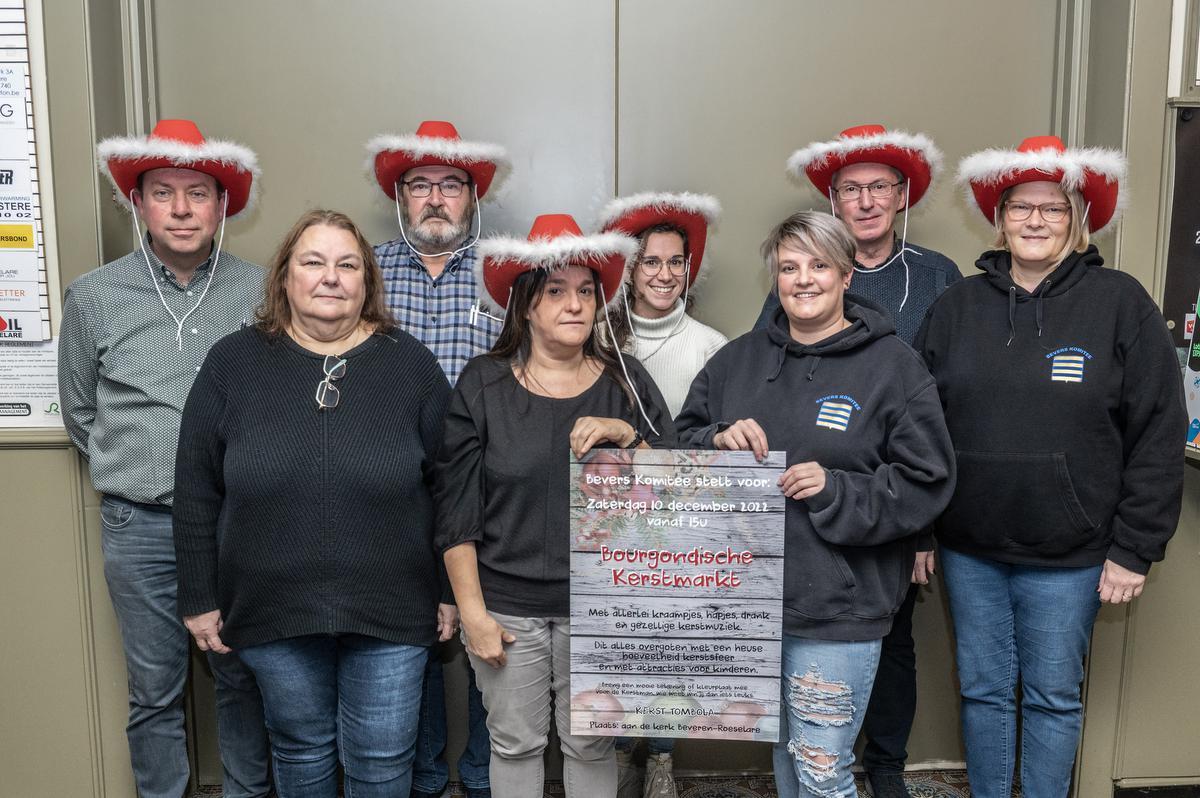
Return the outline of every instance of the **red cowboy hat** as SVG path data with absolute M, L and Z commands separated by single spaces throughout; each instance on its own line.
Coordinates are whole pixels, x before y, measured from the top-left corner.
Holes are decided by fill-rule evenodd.
M 389 198 L 395 200 L 395 186 L 405 173 L 416 167 L 438 165 L 460 168 L 469 174 L 476 187 L 478 198 L 484 196 L 500 171 L 500 183 L 510 167 L 504 148 L 495 144 L 465 141 L 459 135 L 453 124 L 443 121 L 424 121 L 414 135 L 401 136 L 385 134 L 374 137 L 366 145 L 369 155 L 368 168 Z
M 1088 205 L 1088 228 L 1091 233 L 1098 233 L 1107 228 L 1118 215 L 1120 200 L 1120 182 L 1125 178 L 1127 162 L 1123 154 L 1116 150 L 1100 148 L 1067 148 L 1057 136 L 1038 136 L 1025 139 L 1016 150 L 988 149 L 973 154 L 961 160 L 957 180 L 969 188 L 968 198 L 974 201 L 986 219 L 993 225 L 1000 198 L 1006 189 L 1023 183 L 1043 181 L 1058 182 L 1064 191 L 1077 190 Z
M 714 196 L 690 193 L 663 193 L 648 192 L 612 200 L 601 213 L 600 224 L 603 232 L 618 231 L 637 238 L 647 229 L 657 224 L 666 223 L 678 226 L 687 233 L 688 255 L 691 259 L 688 284 L 694 285 L 699 280 L 709 226 L 715 222 L 720 213 L 720 204 Z
M 787 161 L 787 172 L 797 180 L 804 174 L 823 196 L 829 197 L 833 175 L 847 165 L 862 163 L 878 163 L 894 168 L 902 174 L 907 182 L 908 207 L 915 206 L 925 194 L 941 169 L 942 153 L 927 136 L 899 131 L 887 131 L 882 125 L 868 124 L 845 129 L 835 140 L 814 143 L 794 152 Z
M 637 242 L 625 234 L 613 232 L 584 236 L 572 216 L 565 214 L 538 215 L 525 240 L 508 237 L 493 237 L 479 242 L 476 264 L 476 281 L 481 290 L 480 299 L 500 310 L 506 310 L 512 285 L 520 274 L 539 268 L 549 270 L 574 265 L 588 267 L 599 274 L 606 306 L 616 300 L 627 262 L 637 253 Z
M 96 148 L 102 171 L 118 191 L 120 201 L 127 208 L 132 209 L 131 193 L 137 186 L 139 177 L 147 171 L 158 168 L 186 168 L 212 176 L 228 194 L 227 218 L 234 218 L 254 204 L 257 180 L 260 174 L 256 156 L 249 148 L 229 141 L 205 139 L 194 122 L 182 119 L 161 119 L 147 137 L 106 138 Z

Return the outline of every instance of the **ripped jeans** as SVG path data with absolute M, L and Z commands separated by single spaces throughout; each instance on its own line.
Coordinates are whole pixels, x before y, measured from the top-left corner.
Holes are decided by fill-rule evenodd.
M 854 744 L 861 727 L 871 693 L 881 649 L 881 640 L 851 642 L 815 640 L 785 634 L 782 639 L 782 708 L 780 723 L 780 739 L 773 751 L 774 772 L 779 798 L 855 798 L 857 793 L 851 768 L 854 761 Z

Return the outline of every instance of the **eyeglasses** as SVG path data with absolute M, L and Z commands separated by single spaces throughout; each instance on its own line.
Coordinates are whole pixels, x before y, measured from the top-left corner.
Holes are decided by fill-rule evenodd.
M 443 197 L 454 198 L 459 197 L 468 182 L 455 178 L 449 178 L 436 182 L 420 178 L 407 181 L 401 181 L 407 188 L 412 197 L 423 198 L 430 196 L 435 186 Z
M 1070 216 L 1071 208 L 1069 204 L 1061 203 L 1032 204 L 1012 201 L 1005 203 L 1004 207 L 1005 213 L 1008 219 L 1015 222 L 1023 221 L 1031 217 L 1032 213 L 1036 210 L 1045 223 L 1057 223 Z
M 638 266 L 643 274 L 648 277 L 655 277 L 665 264 L 673 276 L 682 276 L 686 270 L 688 262 L 687 257 L 677 256 L 664 261 L 656 257 L 644 257 L 639 259 Z
M 904 179 L 893 183 L 878 181 L 866 185 L 852 184 L 848 183 L 834 189 L 836 196 L 843 201 L 851 201 L 859 199 L 864 190 L 868 191 L 871 197 L 878 199 L 885 199 L 892 196 L 896 187 L 904 184 Z
M 336 408 L 340 399 L 340 392 L 333 382 L 344 377 L 346 372 L 347 361 L 335 355 L 327 355 L 324 360 L 323 369 L 325 378 L 319 382 L 316 393 L 316 400 L 319 410 Z

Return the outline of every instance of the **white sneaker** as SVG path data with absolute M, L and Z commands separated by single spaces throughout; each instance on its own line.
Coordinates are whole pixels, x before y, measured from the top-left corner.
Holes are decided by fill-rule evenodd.
M 618 775 L 616 798 L 642 798 L 642 792 L 641 787 L 643 779 L 643 775 L 640 769 L 636 767 L 632 760 L 632 752 L 617 750 L 616 755 Z
M 670 753 L 652 754 L 647 758 L 645 783 L 642 798 L 677 798 L 677 792 L 672 770 L 672 757 Z

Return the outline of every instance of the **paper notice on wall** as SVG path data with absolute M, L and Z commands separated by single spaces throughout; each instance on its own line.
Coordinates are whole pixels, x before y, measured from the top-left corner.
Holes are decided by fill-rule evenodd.
M 0 428 L 25 427 L 61 427 L 62 422 L 57 379 L 57 341 L 7 343 L 0 350 Z
M 0 344 L 45 340 L 50 337 L 48 285 L 41 239 L 39 197 L 37 188 L 35 140 L 26 61 L 0 61 Z M 7 367 L 7 357 L 0 348 L 0 367 Z

